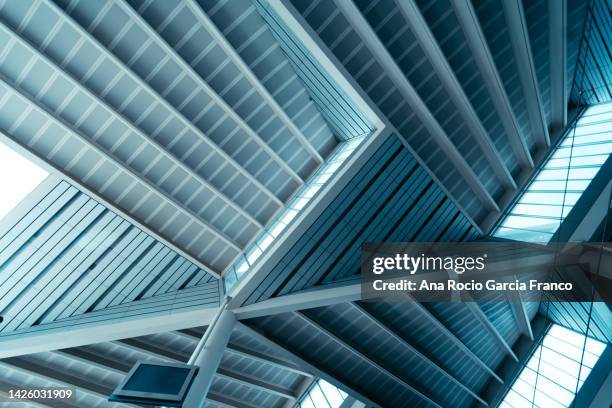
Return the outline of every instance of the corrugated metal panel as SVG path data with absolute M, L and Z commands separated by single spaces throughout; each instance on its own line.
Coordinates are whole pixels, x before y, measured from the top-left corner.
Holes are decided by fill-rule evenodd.
M 306 86 L 312 98 L 317 101 L 318 107 L 339 136 L 344 140 L 349 140 L 356 137 L 367 136 L 374 130 L 373 125 L 368 122 L 359 110 L 339 88 L 325 71 L 321 65 L 300 42 L 287 25 L 274 11 L 267 3 L 268 0 L 254 0 L 254 3 L 291 62 L 295 70 Z
M 360 302 L 362 307 L 377 316 L 385 324 L 431 360 L 447 371 L 456 378 L 462 381 L 468 388 L 477 390 L 484 386 L 490 378 L 489 373 L 479 366 L 473 366 L 474 362 L 448 337 L 441 334 L 438 328 L 419 312 L 419 307 L 410 301 L 378 301 L 376 302 Z M 470 370 L 465 367 L 472 367 Z
M 304 313 L 347 342 L 366 354 L 375 361 L 399 376 L 410 380 L 414 387 L 420 390 L 442 406 L 468 406 L 472 397 L 429 364 L 411 349 L 397 339 L 382 331 L 359 310 L 347 304 L 339 304 L 332 306 L 307 310 Z M 403 324 L 408 324 L 412 319 L 408 318 Z
M 3 273 L 0 285 L 0 314 L 5 319 L 0 326 L 2 332 L 44 327 L 56 321 L 76 317 L 80 320 L 88 313 L 96 311 L 107 313 L 110 306 L 132 305 L 133 300 L 160 299 L 159 296 L 195 286 L 195 276 L 204 277 L 198 283 L 199 296 L 209 293 L 207 302 L 213 307 L 218 304 L 218 281 L 91 198 L 64 181 L 53 181 L 39 187 L 45 191 L 37 193 L 39 197 L 28 209 L 21 208 L 19 216 L 14 219 L 0 238 L 0 260 Z M 147 313 L 151 313 L 151 307 L 147 307 Z
M 486 364 L 490 367 L 497 367 L 501 362 L 505 356 L 493 338 L 489 335 L 487 330 L 471 313 L 466 304 L 455 302 L 431 302 L 422 304 L 459 339 Z
M 278 265 L 273 268 L 265 279 L 247 300 L 246 304 L 272 297 L 339 280 L 355 277 L 359 270 L 359 251 L 362 243 L 368 241 L 429 241 L 474 239 L 478 233 L 395 137 L 391 137 L 370 159 L 303 235 Z

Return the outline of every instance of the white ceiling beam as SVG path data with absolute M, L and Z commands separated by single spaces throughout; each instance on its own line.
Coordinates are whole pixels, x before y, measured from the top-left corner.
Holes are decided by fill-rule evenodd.
M 238 319 L 246 319 L 296 311 L 301 310 L 360 300 L 362 299 L 361 286 L 359 283 L 339 286 L 328 288 L 317 288 L 313 290 L 306 291 L 289 294 L 268 299 L 238 308 L 233 310 Z
M 527 25 L 521 0 L 503 0 L 502 3 L 510 36 L 511 43 L 519 73 L 520 80 L 524 95 L 530 123 L 534 138 L 537 142 L 540 148 L 547 149 L 550 145 L 550 141 L 548 129 L 544 116 L 540 94 L 533 59 Z
M 426 55 L 443 86 L 453 102 L 455 107 L 463 119 L 471 134 L 482 151 L 497 178 L 506 190 L 516 190 L 517 186 L 515 181 L 489 136 L 454 72 L 447 60 L 434 35 L 431 31 L 414 0 L 394 0 L 397 6 L 411 28 L 413 33 Z
M 260 148 L 268 154 L 294 181 L 300 185 L 304 185 L 304 180 L 282 158 L 243 120 L 210 86 L 199 75 L 166 41 L 157 31 L 152 28 L 146 20 L 129 5 L 125 2 L 119 1 L 114 3 L 133 19 L 136 25 L 146 33 L 148 37 L 155 41 L 158 46 L 177 63 L 186 74 L 224 111 L 226 115 L 232 119 L 252 140 L 256 141 Z
M 428 357 L 424 355 L 397 333 L 364 308 L 364 307 L 353 302 L 347 303 L 359 312 L 366 317 L 383 332 L 397 341 L 426 363 L 432 368 L 471 396 L 485 406 L 489 404 L 481 398 L 478 394 L 469 388 L 451 374 L 434 362 Z
M 221 231 L 217 230 L 214 226 L 208 224 L 190 209 L 156 185 L 114 156 L 108 151 L 92 141 L 85 135 L 62 118 L 57 116 L 39 101 L 35 99 L 18 89 L 5 78 L 4 75 L 0 74 L 0 84 L 8 88 L 9 92 L 31 106 L 45 117 L 49 121 L 53 122 L 65 132 L 83 143 L 90 149 L 113 164 L 162 198 L 165 202 L 176 210 L 185 214 L 192 222 L 209 231 L 216 237 L 221 240 L 236 251 L 241 252 L 243 248 L 231 238 Z
M 233 209 L 260 229 L 263 229 L 263 225 L 249 213 L 244 209 L 235 203 L 231 198 L 211 184 L 198 173 L 188 166 L 178 157 L 154 139 L 148 136 L 125 117 L 122 113 L 117 111 L 105 101 L 95 94 L 82 84 L 71 74 L 48 58 L 33 45 L 23 39 L 15 32 L 10 28 L 0 21 L 0 29 L 4 30 L 13 38 L 23 46 L 33 53 L 35 56 L 60 73 L 65 80 L 98 103 L 108 114 L 119 121 L 131 131 L 150 144 L 161 154 L 165 156 L 172 162 L 175 167 L 179 168 L 201 183 L 218 197 L 225 202 Z
M 349 344 L 345 341 L 307 316 L 300 312 L 295 312 L 294 315 L 298 317 L 309 325 L 315 328 L 319 332 L 325 335 L 360 359 L 368 363 L 382 373 L 391 378 L 396 382 L 428 403 L 439 408 L 443 407 L 432 399 L 433 398 L 425 394 L 410 384 L 407 380 L 400 377 L 389 370 Z
M 44 330 L 32 330 L 19 332 L 9 336 L 5 335 L 0 336 L 0 358 L 5 358 L 53 350 L 83 346 L 108 341 L 130 338 L 210 324 L 218 308 L 187 308 L 189 309 L 166 310 L 145 314 L 143 310 L 135 316 L 104 320 L 100 321 L 83 319 L 81 323 L 73 321 L 65 324 L 59 323 L 52 323 L 45 325 Z
M 477 302 L 472 301 L 468 301 L 464 303 L 471 311 L 478 321 L 480 321 L 486 329 L 491 335 L 500 348 L 515 361 L 519 361 L 516 355 L 510 346 L 497 329 L 491 322 L 484 313 L 480 307 Z
M 451 0 L 451 4 L 465 36 L 469 47 L 489 92 L 494 105 L 498 113 L 512 149 L 522 169 L 530 170 L 535 166 L 525 139 L 521 133 L 517 120 L 497 69 L 476 13 L 470 1 L 460 0 Z
M 13 139 L 0 130 L 0 140 L 29 159 L 49 172 L 75 186 L 80 190 L 97 200 L 109 209 L 115 212 L 133 225 L 185 258 L 189 261 L 215 278 L 220 279 L 221 273 L 211 266 L 207 265 L 182 249 L 135 217 L 109 200 L 90 188 L 74 176 L 68 173 L 63 169 L 53 163 L 47 158 L 28 147 Z
M 193 0 L 188 0 L 185 5 L 196 17 L 200 23 L 212 36 L 216 40 L 218 44 L 232 60 L 246 78 L 262 97 L 281 121 L 314 159 L 320 164 L 326 161 L 312 145 L 270 93 L 253 72 L 234 48 L 198 4 Z
M 181 124 L 198 136 L 209 148 L 217 153 L 225 160 L 233 165 L 236 169 L 241 174 L 260 189 L 266 195 L 280 206 L 283 207 L 283 202 L 271 191 L 258 180 L 233 158 L 210 139 L 175 107 L 171 104 L 158 93 L 147 83 L 121 61 L 95 38 L 68 15 L 57 5 L 52 1 L 48 0 L 44 0 L 47 5 L 59 15 L 62 20 L 81 35 L 89 40 L 91 43 L 101 54 L 123 70 L 123 73 L 154 97 L 156 102 L 174 114 Z
M 516 298 L 509 301 L 510 306 L 518 327 L 521 333 L 526 336 L 531 340 L 533 340 L 533 334 L 531 325 L 524 302 L 521 297 L 520 292 L 515 293 Z
M 378 61 L 394 83 L 399 91 L 428 131 L 432 138 L 446 155 L 455 168 L 478 198 L 484 207 L 493 212 L 499 212 L 499 207 L 491 195 L 447 135 L 403 73 L 393 58 L 370 26 L 354 3 L 349 1 L 334 0 L 337 6 L 361 38 L 365 45 Z
M 548 0 L 549 31 L 550 87 L 551 128 L 563 129 L 567 123 L 567 66 L 567 0 Z
M 236 326 L 244 333 L 258 341 L 258 342 L 279 352 L 296 363 L 298 366 L 302 367 L 307 371 L 312 373 L 313 375 L 326 381 L 340 389 L 341 389 L 357 399 L 362 401 L 370 406 L 378 408 L 382 408 L 380 405 L 368 398 L 360 392 L 344 383 L 335 377 L 320 369 L 308 362 L 288 348 L 280 344 L 254 329 L 240 322 L 237 322 Z

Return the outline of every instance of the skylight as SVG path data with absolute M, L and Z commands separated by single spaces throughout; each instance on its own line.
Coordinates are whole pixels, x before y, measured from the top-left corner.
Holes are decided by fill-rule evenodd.
M 333 385 L 321 379 L 318 379 L 311 388 L 297 404 L 295 408 L 338 408 L 346 398 L 348 394 Z
M 14 208 L 33 190 L 47 177 L 48 173 L 9 147 L 0 142 L 0 171 L 2 175 L 0 178 L 0 188 L 2 192 L 2 198 L 0 201 L 0 219 L 4 218 L 10 211 Z
M 606 344 L 553 323 L 543 340 L 525 366 L 500 405 L 500 408 L 560 408 L 569 407 L 601 355 L 605 349 Z
M 336 150 L 331 156 L 307 182 L 299 191 L 297 195 L 291 199 L 284 210 L 277 217 L 275 221 L 270 224 L 249 247 L 245 252 L 245 256 L 241 256 L 224 274 L 226 291 L 229 291 L 233 286 L 255 263 L 263 254 L 266 250 L 281 234 L 293 220 L 308 204 L 325 184 L 340 168 L 343 163 L 350 157 L 352 153 L 365 139 L 365 137 L 359 137 L 343 143 L 338 146 Z
M 578 120 L 575 127 L 568 132 L 517 202 L 493 234 L 497 237 L 523 241 L 547 243 L 593 179 L 612 151 L 612 103 L 589 106 Z

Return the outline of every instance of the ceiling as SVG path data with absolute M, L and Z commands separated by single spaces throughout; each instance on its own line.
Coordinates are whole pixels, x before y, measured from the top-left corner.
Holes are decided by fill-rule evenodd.
M 492 404 L 492 386 L 507 384 L 506 369 L 534 337 L 538 311 L 581 330 L 586 305 L 556 305 L 551 313 L 538 304 L 495 299 L 478 303 L 359 302 L 356 296 L 360 245 L 367 241 L 470 241 L 486 235 L 545 156 L 579 106 L 612 99 L 610 56 L 612 37 L 609 1 L 566 0 L 566 14 L 548 8 L 549 1 L 487 0 L 270 1 L 0 0 L 0 138 L 53 173 L 1 224 L 0 253 L 0 391 L 8 385 L 30 386 L 75 385 L 80 394 L 73 406 L 112 407 L 106 398 L 138 358 L 186 362 L 223 297 L 222 275 L 343 142 L 366 134 L 365 143 L 231 293 L 241 314 L 206 402 L 211 407 L 291 407 L 317 377 L 322 377 L 370 405 L 467 407 Z M 611 339 L 612 323 L 597 320 L 598 337 Z M 265 315 L 249 312 L 279 301 L 276 313 Z M 316 297 L 318 303 L 290 305 L 303 294 Z

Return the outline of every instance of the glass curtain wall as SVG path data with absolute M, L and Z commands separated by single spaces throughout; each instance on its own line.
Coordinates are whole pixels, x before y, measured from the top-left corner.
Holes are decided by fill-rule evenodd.
M 551 155 L 494 232 L 495 237 L 530 242 L 548 243 L 565 218 L 612 152 L 612 102 L 588 107 L 576 122 L 575 126 L 569 130 Z
M 553 324 L 525 366 L 500 405 L 500 408 L 560 408 L 569 407 L 601 355 L 605 349 L 606 344 L 558 325 Z

